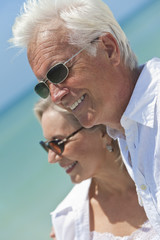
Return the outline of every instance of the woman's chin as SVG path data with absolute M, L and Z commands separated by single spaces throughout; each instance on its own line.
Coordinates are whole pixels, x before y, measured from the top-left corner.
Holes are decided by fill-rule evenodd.
M 75 175 L 77 176 L 71 176 L 71 180 L 73 184 L 77 184 L 83 181 L 84 179 L 81 178 L 80 175 Z

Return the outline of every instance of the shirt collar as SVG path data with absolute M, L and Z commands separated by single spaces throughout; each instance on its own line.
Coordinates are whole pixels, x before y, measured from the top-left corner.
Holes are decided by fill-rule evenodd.
M 138 79 L 129 103 L 121 119 L 122 126 L 123 124 L 123 119 L 127 117 L 128 118 L 139 123 L 153 128 L 154 126 L 154 115 L 156 99 L 157 91 L 157 83 L 156 85 L 157 79 L 157 75 L 154 73 L 156 72 L 153 64 L 153 60 L 150 60 L 144 67 Z
M 156 70 L 155 63 L 156 59 L 154 58 L 146 63 L 142 70 L 142 71 L 138 79 L 136 84 L 132 95 L 128 105 L 123 115 L 122 114 L 121 123 L 123 127 L 123 121 L 127 118 L 140 123 L 149 127 L 154 127 L 154 114 L 156 101 L 157 89 L 157 79 L 160 73 L 158 75 Z M 113 139 L 120 138 L 125 138 L 123 134 L 121 134 L 118 130 L 114 129 L 111 128 L 107 126 L 106 128 L 107 132 Z

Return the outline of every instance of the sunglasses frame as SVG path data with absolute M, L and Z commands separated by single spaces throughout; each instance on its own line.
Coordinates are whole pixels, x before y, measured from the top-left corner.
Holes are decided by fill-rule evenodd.
M 47 75 L 46 73 L 47 78 L 42 80 L 37 84 L 36 85 L 34 89 L 35 91 L 40 97 L 45 98 L 49 96 L 49 94 L 48 92 L 48 96 L 44 97 L 38 93 L 37 89 L 41 84 L 42 86 L 42 82 L 44 84 L 43 87 L 44 88 L 45 86 L 45 88 L 47 87 L 49 89 L 48 85 L 45 83 L 48 81 L 51 83 L 57 85 L 55 84 L 59 84 L 66 80 L 66 78 L 67 78 L 69 74 L 69 70 L 67 66 L 66 65 L 67 63 L 75 57 L 87 47 L 85 47 L 81 49 L 70 58 L 66 61 L 63 63 L 58 63 L 53 66 L 48 70 Z M 49 79 L 48 76 L 50 71 L 57 66 L 59 65 L 63 65 L 63 66 L 67 72 L 66 76 L 61 80 L 58 82 L 56 82 L 56 83 Z
M 56 153 L 56 154 L 61 155 L 62 155 L 62 154 L 64 150 L 65 145 L 68 141 L 70 138 L 83 129 L 84 129 L 84 127 L 80 127 L 80 128 L 69 135 L 63 139 L 56 139 L 49 141 L 40 141 L 39 143 L 43 148 L 44 150 L 48 152 L 49 150 L 49 149 Z M 51 143 L 55 143 L 55 145 L 59 148 L 60 152 L 56 151 L 56 149 L 53 149 L 52 146 L 48 145 Z
M 43 79 L 37 84 L 36 85 L 34 88 L 35 92 L 41 97 L 43 98 L 47 98 L 49 96 L 49 92 L 47 97 L 46 95 L 45 97 L 39 94 L 37 88 L 41 85 L 39 84 L 43 85 L 42 83 L 44 83 L 44 85 L 45 89 L 47 87 L 49 89 L 48 85 L 46 83 L 48 81 L 51 83 L 57 85 L 55 84 L 59 84 L 66 80 L 66 78 L 67 78 L 69 74 L 69 70 L 67 66 L 66 65 L 66 64 L 80 53 L 85 49 L 86 49 L 88 45 L 84 47 L 77 52 L 73 55 L 67 60 L 64 63 L 62 62 L 56 64 L 49 69 L 46 75 L 47 78 Z M 57 66 L 59 65 L 63 65 L 63 68 L 64 66 L 67 72 L 66 76 L 61 80 L 55 83 L 55 81 L 54 83 L 52 79 L 51 81 L 48 77 L 50 71 Z M 92 43 L 99 39 L 99 37 L 90 42 L 91 43 Z

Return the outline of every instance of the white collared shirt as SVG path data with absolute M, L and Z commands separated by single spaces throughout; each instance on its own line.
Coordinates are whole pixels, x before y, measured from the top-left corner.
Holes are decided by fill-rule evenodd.
M 160 59 L 155 58 L 146 63 L 140 75 L 129 103 L 121 119 L 121 124 L 125 131 L 126 139 L 120 137 L 119 133 L 107 127 L 108 134 L 114 138 L 114 139 L 118 137 L 119 143 L 121 150 L 123 160 L 130 175 L 135 182 L 140 204 L 144 207 L 146 214 L 152 225 L 157 231 L 160 236 Z
M 90 184 L 91 184 L 91 179 L 89 179 L 77 184 L 76 184 L 66 197 L 51 214 L 52 224 L 54 228 L 56 237 L 57 240 L 89 240 L 90 238 L 89 212 L 89 196 L 88 196 Z

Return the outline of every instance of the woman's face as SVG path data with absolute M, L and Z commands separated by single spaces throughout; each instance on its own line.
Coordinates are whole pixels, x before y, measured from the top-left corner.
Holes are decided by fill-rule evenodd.
M 106 152 L 107 152 L 105 147 L 106 141 L 105 135 L 100 128 L 95 128 L 97 129 L 91 130 L 83 129 L 72 137 L 69 140 L 65 145 L 64 151 L 61 156 L 58 155 L 51 150 L 49 150 L 48 156 L 48 160 L 50 163 L 54 163 L 58 162 L 60 166 L 64 169 L 74 183 L 78 183 L 84 180 L 92 177 L 97 175 L 104 167 L 106 160 Z M 47 140 L 51 140 L 55 138 L 62 139 L 66 137 L 76 130 L 80 128 L 79 124 L 75 122 L 67 115 L 62 114 L 52 110 L 53 109 L 49 109 L 43 113 L 41 124 L 42 122 L 42 127 L 44 136 Z

